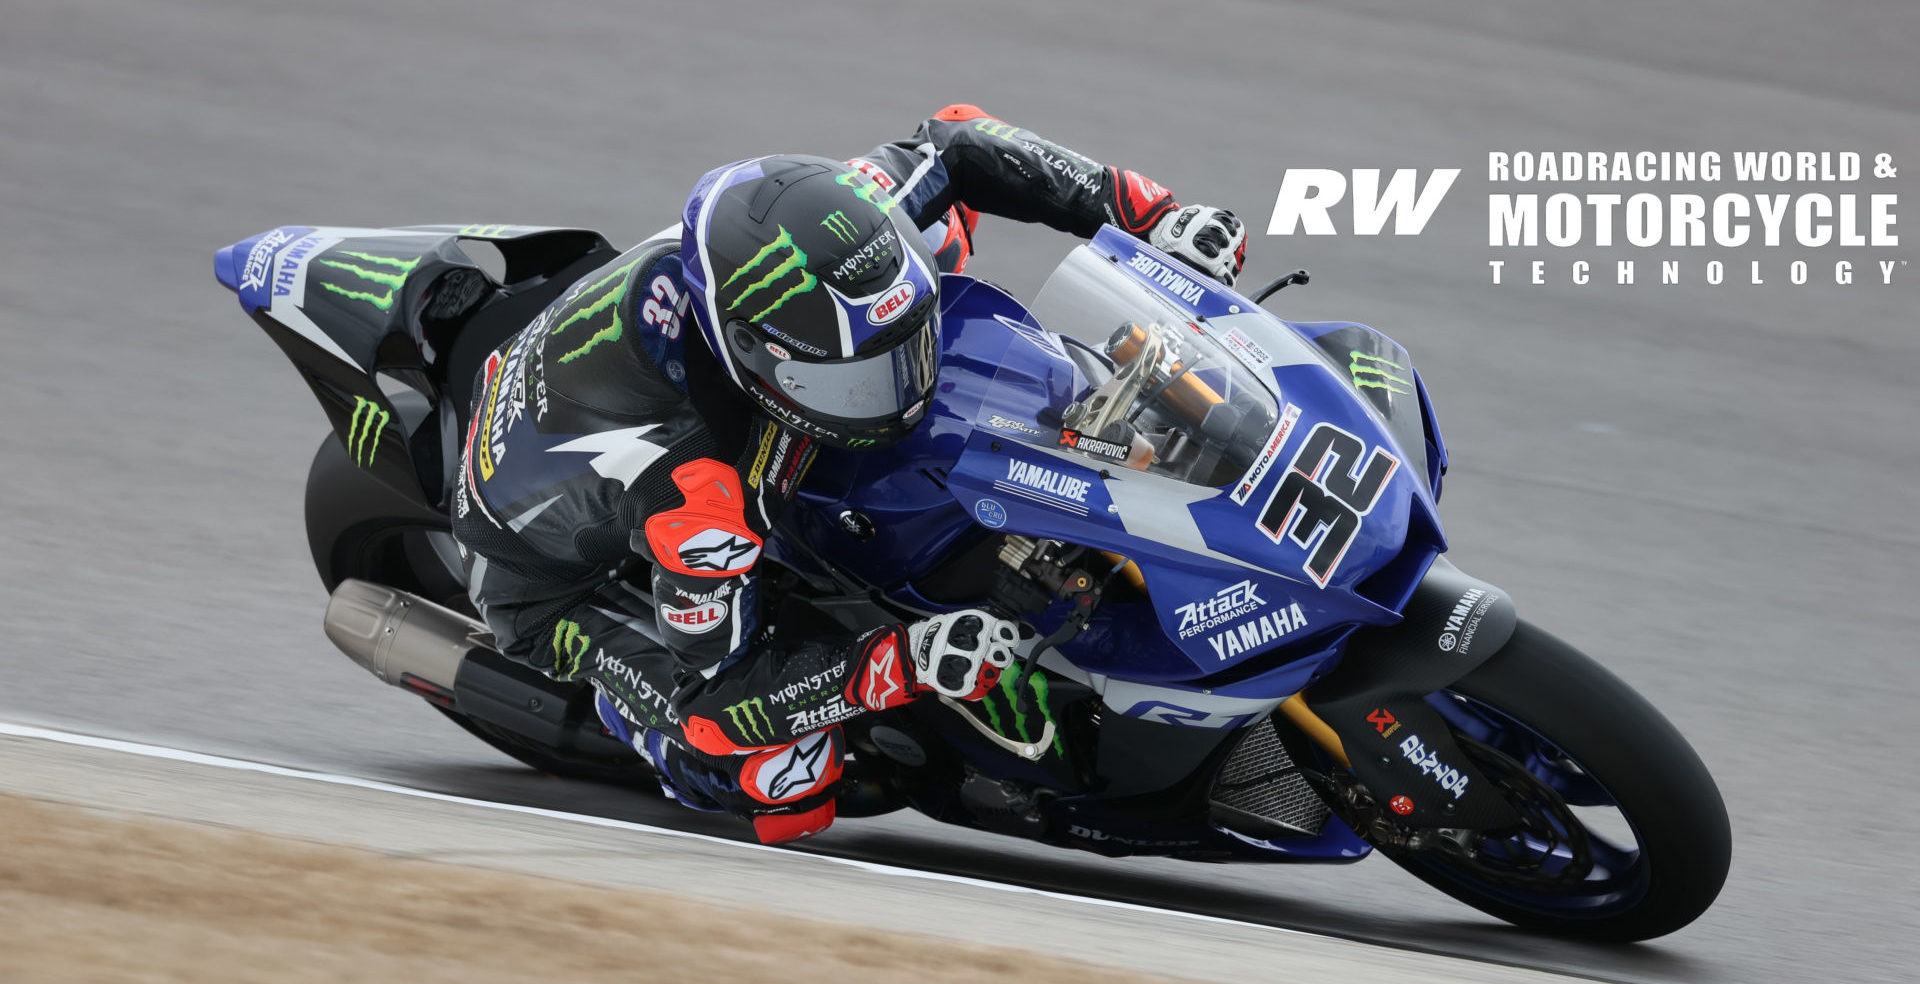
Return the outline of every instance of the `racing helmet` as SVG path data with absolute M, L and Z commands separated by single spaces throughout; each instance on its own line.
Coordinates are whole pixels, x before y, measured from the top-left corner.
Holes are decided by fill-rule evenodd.
M 813 156 L 779 155 L 738 162 L 709 172 L 696 184 L 683 213 L 682 259 L 693 312 L 706 342 L 735 383 L 774 418 L 833 447 L 880 448 L 903 439 L 926 413 L 937 373 L 940 339 L 937 269 L 927 246 L 905 211 L 874 176 L 844 164 Z

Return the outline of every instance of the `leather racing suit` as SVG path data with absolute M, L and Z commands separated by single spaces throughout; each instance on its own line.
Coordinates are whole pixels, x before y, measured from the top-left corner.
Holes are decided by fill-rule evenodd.
M 772 647 L 761 635 L 763 602 L 756 566 L 767 533 L 803 478 L 817 450 L 812 440 L 768 419 L 732 384 L 691 323 L 676 236 L 642 243 L 582 279 L 488 358 L 479 376 L 454 511 L 454 534 L 463 548 L 472 599 L 505 654 L 560 679 L 589 681 L 599 694 L 605 724 L 650 757 L 669 792 L 688 804 L 752 817 L 762 841 L 787 840 L 823 829 L 833 818 L 833 790 L 844 751 L 838 723 L 909 699 L 898 664 L 907 639 L 899 625 L 878 626 L 859 636 Z M 1086 238 L 1109 222 L 1143 237 L 1176 205 L 1169 191 L 1137 173 L 1103 165 L 967 105 L 955 105 L 924 121 L 909 138 L 880 146 L 849 162 L 892 194 L 927 237 L 943 270 L 958 271 L 968 259 L 978 212 L 1044 224 Z

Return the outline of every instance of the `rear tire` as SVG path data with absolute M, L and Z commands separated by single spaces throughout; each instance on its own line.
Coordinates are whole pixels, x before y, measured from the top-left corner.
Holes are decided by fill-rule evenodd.
M 1509 793 L 1516 806 L 1573 819 L 1573 807 L 1616 808 L 1636 843 L 1632 850 L 1619 849 L 1612 836 L 1576 818 L 1572 840 L 1590 845 L 1594 868 L 1571 885 L 1540 879 L 1530 886 L 1514 860 L 1528 849 L 1526 840 L 1482 838 L 1475 846 L 1494 849 L 1494 865 L 1469 861 L 1432 849 L 1389 855 L 1414 875 L 1466 904 L 1518 925 L 1589 940 L 1624 942 L 1662 936 L 1689 924 L 1712 904 L 1724 883 L 1731 857 L 1731 831 L 1724 803 L 1710 774 L 1688 743 L 1656 709 L 1612 673 L 1549 633 L 1521 620 L 1506 647 L 1431 702 L 1447 716 L 1467 752 L 1488 774 L 1510 777 L 1504 788 L 1538 791 L 1538 801 Z M 1548 870 L 1563 856 L 1541 854 Z
M 446 517 L 410 502 L 367 474 L 349 460 L 337 437 L 329 434 L 318 448 L 311 467 L 306 493 L 306 524 L 316 567 L 329 593 L 346 578 L 357 578 L 408 591 L 464 614 L 476 615 L 465 591 Z M 639 755 L 610 736 L 599 750 L 556 749 L 456 711 L 430 704 L 468 733 L 519 762 L 557 777 L 627 786 L 654 787 L 653 772 Z M 579 704 L 583 713 L 592 713 L 585 683 L 568 705 Z

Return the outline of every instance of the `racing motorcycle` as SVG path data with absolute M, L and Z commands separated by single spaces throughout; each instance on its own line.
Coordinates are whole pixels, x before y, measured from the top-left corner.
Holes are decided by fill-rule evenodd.
M 1682 928 L 1715 900 L 1730 862 L 1729 820 L 1713 779 L 1683 737 L 1643 698 L 1587 656 L 1520 617 L 1506 592 L 1451 565 L 1437 509 L 1448 456 L 1423 381 L 1404 347 L 1360 323 L 1289 323 L 1255 302 L 1306 276 L 1299 270 L 1248 299 L 1112 227 L 1067 255 L 1029 306 L 986 281 L 948 273 L 941 284 L 943 361 L 926 423 L 890 450 L 821 453 L 765 547 L 773 634 L 796 639 L 978 605 L 1022 620 L 1021 657 L 984 701 L 925 700 L 851 721 L 842 817 L 909 808 L 945 822 L 1113 856 L 1154 855 L 1213 862 L 1353 862 L 1377 850 L 1436 888 L 1499 919 L 1573 937 L 1625 942 Z M 386 682 L 412 691 L 481 740 L 534 767 L 565 777 L 651 786 L 645 761 L 602 729 L 584 685 L 557 682 L 500 656 L 469 605 L 447 515 L 476 371 L 494 348 L 617 250 L 594 231 L 514 226 L 432 226 L 391 229 L 280 227 L 218 251 L 216 275 L 297 367 L 334 425 L 314 457 L 306 493 L 306 534 L 330 598 L 325 629 L 345 652 Z

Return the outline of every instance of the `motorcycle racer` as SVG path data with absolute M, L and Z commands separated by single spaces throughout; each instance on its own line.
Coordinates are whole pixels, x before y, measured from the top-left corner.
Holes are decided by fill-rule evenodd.
M 766 538 L 821 446 L 858 451 L 892 445 L 924 417 L 939 366 L 939 275 L 966 265 L 979 212 L 1042 223 L 1085 238 L 1110 222 L 1229 284 L 1243 266 L 1246 231 L 1230 211 L 1177 204 L 1167 189 L 1137 173 L 1103 165 L 968 105 L 953 105 L 923 122 L 913 135 L 846 162 L 790 154 L 742 161 L 711 171 L 696 184 L 683 210 L 681 238 L 646 241 L 583 278 L 488 358 L 477 382 L 453 518 L 473 601 L 505 654 L 555 677 L 592 684 L 604 725 L 649 758 L 668 793 L 686 805 L 748 817 L 761 841 L 774 844 L 815 833 L 830 825 L 845 751 L 840 722 L 932 694 L 968 701 L 985 695 L 1013 660 L 1017 626 L 977 608 L 795 644 L 768 640 L 758 563 Z

